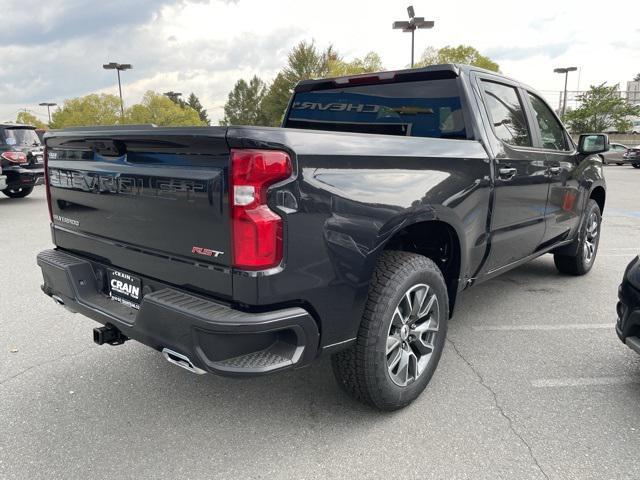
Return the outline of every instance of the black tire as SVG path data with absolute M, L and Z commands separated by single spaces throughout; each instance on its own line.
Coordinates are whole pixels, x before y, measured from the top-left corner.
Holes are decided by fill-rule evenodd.
M 616 164 L 619 166 L 623 166 L 625 164 L 622 162 L 617 162 Z
M 639 167 L 640 169 L 640 163 L 633 163 L 632 165 L 633 167 L 638 169 Z
M 332 363 L 334 374 L 341 388 L 357 400 L 381 410 L 393 411 L 407 406 L 421 394 L 434 374 L 445 344 L 449 310 L 447 288 L 441 272 L 433 261 L 418 254 L 395 251 L 386 251 L 381 254 L 371 282 L 367 301 L 355 345 L 332 356 Z M 424 314 L 408 315 L 404 318 L 401 312 L 415 311 L 411 307 L 411 294 L 418 310 L 426 309 Z M 403 376 L 400 369 L 402 364 L 406 365 L 407 374 Z M 399 344 L 390 351 L 390 345 L 397 339 Z M 405 378 L 406 385 L 398 384 L 400 376 Z M 396 368 L 391 364 L 397 359 Z
M 3 194 L 11 198 L 23 198 L 27 196 L 32 193 L 34 187 L 22 187 L 17 189 L 9 188 L 2 190 Z
M 554 254 L 554 262 L 558 270 L 562 273 L 577 276 L 584 275 L 590 271 L 595 261 L 600 238 L 601 224 L 601 214 L 599 206 L 595 200 L 590 199 L 587 204 L 579 231 L 578 247 L 576 255 L 568 255 Z M 595 231 L 593 224 L 594 220 L 596 222 L 595 227 Z

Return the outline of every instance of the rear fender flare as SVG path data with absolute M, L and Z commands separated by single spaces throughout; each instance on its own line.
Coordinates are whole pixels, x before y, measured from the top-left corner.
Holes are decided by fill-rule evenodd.
M 397 233 L 413 225 L 433 221 L 438 221 L 448 225 L 454 230 L 458 240 L 460 249 L 460 272 L 458 282 L 458 292 L 464 287 L 463 279 L 465 275 L 467 263 L 467 244 L 462 223 L 458 216 L 449 208 L 439 205 L 426 205 L 418 211 L 410 211 L 392 218 L 380 228 L 378 236 L 378 243 L 371 253 L 365 275 L 369 278 L 375 268 L 377 260 L 380 254 Z

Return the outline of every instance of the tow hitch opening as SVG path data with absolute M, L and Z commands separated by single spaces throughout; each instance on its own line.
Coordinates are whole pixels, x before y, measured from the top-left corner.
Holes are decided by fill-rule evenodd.
M 123 333 L 115 327 L 111 325 L 107 325 L 103 327 L 98 327 L 93 329 L 93 337 L 95 344 L 102 345 L 106 343 L 112 345 L 120 345 L 129 339 Z

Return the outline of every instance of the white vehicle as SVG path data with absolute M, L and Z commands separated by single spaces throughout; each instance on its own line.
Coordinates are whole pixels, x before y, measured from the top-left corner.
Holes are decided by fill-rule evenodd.
M 640 120 L 635 120 L 633 121 L 632 122 L 632 129 L 631 133 L 636 134 L 640 134 Z

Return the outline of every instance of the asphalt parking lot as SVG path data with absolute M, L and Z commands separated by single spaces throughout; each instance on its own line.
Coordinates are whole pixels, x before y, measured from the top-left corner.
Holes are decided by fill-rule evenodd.
M 329 362 L 323 359 L 310 368 L 258 379 L 236 380 L 211 376 L 196 376 L 167 363 L 158 353 L 133 341 L 119 347 L 96 346 L 92 340 L 93 321 L 66 312 L 40 293 L 41 275 L 35 263 L 36 252 L 51 247 L 44 189 L 23 200 L 0 199 L 0 479 L 241 478 L 479 478 L 530 479 L 640 478 L 640 357 L 621 344 L 614 333 L 616 292 L 624 267 L 640 250 L 640 169 L 612 166 L 607 168 L 608 193 L 601 243 L 595 267 L 585 278 L 559 276 L 550 255 L 463 293 L 454 319 L 450 323 L 447 347 L 433 381 L 421 397 L 407 409 L 388 415 L 373 411 L 347 398 L 334 383 Z

